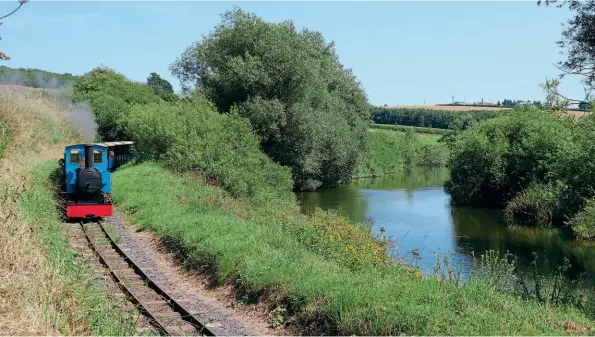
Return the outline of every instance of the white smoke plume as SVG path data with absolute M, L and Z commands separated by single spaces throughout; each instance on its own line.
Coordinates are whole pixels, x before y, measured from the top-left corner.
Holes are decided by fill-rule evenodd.
M 95 116 L 88 106 L 83 102 L 69 103 L 69 111 L 67 115 L 68 120 L 74 122 L 79 128 L 83 136 L 85 143 L 90 143 L 94 142 L 96 136 L 97 130 L 97 125 L 95 121 Z
M 45 89 L 47 93 L 57 100 L 65 103 L 68 109 L 67 119 L 75 123 L 80 130 L 86 143 L 94 142 L 97 132 L 97 125 L 95 121 L 95 116 L 87 104 L 80 102 L 72 102 L 70 98 L 72 97 L 73 83 L 69 82 L 65 83 L 57 77 L 48 73 L 34 72 L 32 79 L 25 76 L 21 70 L 8 68 L 3 67 L 2 76 L 0 76 L 0 84 L 21 85 Z
M 21 85 L 44 89 L 60 89 L 66 87 L 72 87 L 72 83 L 65 83 L 56 76 L 49 73 L 44 73 L 40 71 L 33 70 L 33 78 L 28 77 L 19 69 L 14 69 L 2 66 L 0 80 L 0 84 L 15 85 Z

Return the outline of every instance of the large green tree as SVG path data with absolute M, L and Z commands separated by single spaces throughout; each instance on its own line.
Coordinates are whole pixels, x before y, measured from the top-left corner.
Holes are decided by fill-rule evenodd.
M 98 127 L 97 131 L 103 141 L 110 141 L 127 140 L 128 136 L 126 133 L 126 117 L 134 105 L 142 105 L 162 101 L 155 96 L 151 88 L 147 85 L 130 81 L 123 75 L 109 68 L 101 66 L 93 69 L 76 80 L 73 89 L 73 98 L 76 100 L 86 101 L 89 105 L 95 114 Z
M 341 66 L 332 43 L 327 43 L 320 33 L 307 30 L 297 31 L 292 22 L 268 23 L 256 16 L 236 8 L 225 13 L 222 21 L 211 34 L 192 44 L 171 66 L 172 73 L 179 78 L 185 90 L 195 89 L 201 91 L 216 104 L 219 111 L 227 113 L 234 104 L 241 114 L 249 119 L 255 132 L 260 136 L 262 148 L 274 161 L 291 168 L 295 187 L 304 190 L 313 190 L 320 187 L 331 187 L 349 180 L 356 166 L 359 154 L 365 149 L 365 134 L 370 118 L 370 111 L 365 92 L 350 70 Z
M 153 71 L 147 79 L 147 85 L 153 89 L 154 94 L 168 102 L 178 101 L 178 97 L 175 94 L 172 86 L 169 81 L 162 78 L 156 73 Z

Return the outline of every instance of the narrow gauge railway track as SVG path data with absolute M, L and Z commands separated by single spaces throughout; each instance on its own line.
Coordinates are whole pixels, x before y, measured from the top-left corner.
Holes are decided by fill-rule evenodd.
M 215 336 L 212 332 L 196 318 L 196 314 L 189 312 L 182 303 L 185 300 L 175 299 L 162 287 L 157 284 L 151 277 L 151 268 L 141 268 L 117 243 L 102 222 L 80 222 L 83 233 L 90 247 L 95 253 L 101 262 L 109 271 L 112 277 L 119 286 L 148 318 L 161 333 L 168 335 L 196 335 Z

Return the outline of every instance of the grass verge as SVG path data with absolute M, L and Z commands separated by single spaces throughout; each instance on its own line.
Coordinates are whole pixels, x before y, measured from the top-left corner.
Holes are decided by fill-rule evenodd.
M 42 95 L 41 90 L 14 86 L 0 86 L 0 119 L 11 131 L 11 137 L 4 150 L 4 158 L 0 159 L 0 236 L 0 314 L 0 332 L 13 335 L 50 335 L 130 334 L 129 324 L 110 307 L 106 297 L 95 287 L 88 270 L 77 262 L 74 255 L 69 250 L 55 207 L 51 185 L 47 179 L 50 172 L 56 166 L 65 144 L 79 140 L 76 131 L 63 121 L 64 107 Z M 38 163 L 52 160 L 38 167 Z
M 595 331 L 595 323 L 587 316 L 572 308 L 548 306 L 500 292 L 496 288 L 475 280 L 462 284 L 439 278 L 427 277 L 403 265 L 389 262 L 385 254 L 378 254 L 370 261 L 355 262 L 368 245 L 374 247 L 381 241 L 370 241 L 364 232 L 337 223 L 331 230 L 338 235 L 329 237 L 329 230 L 325 223 L 338 220 L 320 213 L 309 219 L 314 225 L 301 231 L 295 229 L 303 224 L 292 218 L 284 221 L 288 214 L 266 215 L 267 209 L 257 210 L 230 198 L 221 189 L 206 184 L 195 177 L 175 175 L 155 164 L 147 163 L 125 167 L 115 173 L 113 194 L 119 209 L 142 228 L 153 230 L 184 262 L 187 267 L 199 270 L 210 276 L 216 285 L 233 284 L 240 297 L 269 302 L 272 311 L 285 312 L 284 322 L 301 326 L 306 333 L 377 335 L 413 334 L 418 335 L 539 335 L 583 334 Z M 314 237 L 338 243 L 325 250 L 326 241 L 310 242 Z M 351 240 L 349 244 L 340 243 Z
M 61 284 L 68 293 L 56 296 L 53 305 L 60 314 L 55 316 L 56 325 L 61 333 L 76 334 L 111 335 L 129 335 L 135 333 L 134 321 L 136 313 L 124 312 L 110 303 L 102 291 L 87 264 L 76 258 L 75 254 L 70 251 L 69 244 L 64 233 L 64 225 L 61 221 L 57 211 L 52 176 L 56 170 L 56 161 L 52 160 L 35 165 L 29 173 L 31 186 L 21 195 L 20 205 L 25 220 L 36 225 L 38 239 L 47 246 L 46 251 L 52 268 L 58 271 Z
M 11 133 L 7 126 L 2 124 L 0 124 L 0 158 L 4 157 L 3 156 L 4 151 L 6 147 L 10 141 L 11 137 Z
M 377 129 L 370 129 L 367 134 L 368 140 L 368 151 L 361 155 L 360 161 L 353 178 L 376 177 L 385 174 L 400 171 L 407 167 L 413 166 L 434 167 L 440 167 L 446 165 L 448 154 L 447 147 L 440 143 L 437 143 L 436 139 L 429 139 L 418 135 L 410 131 L 404 133 L 387 130 Z

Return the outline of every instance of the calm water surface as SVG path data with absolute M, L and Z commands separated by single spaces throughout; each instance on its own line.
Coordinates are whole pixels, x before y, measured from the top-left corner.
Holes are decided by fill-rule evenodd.
M 537 252 L 539 259 L 538 268 L 545 272 L 550 271 L 560 265 L 565 257 L 569 259 L 572 266 L 567 275 L 573 278 L 581 274 L 595 280 L 595 244 L 580 244 L 568 238 L 563 231 L 550 229 L 512 228 L 505 226 L 502 220 L 502 214 L 499 210 L 478 209 L 450 206 L 449 195 L 443 190 L 443 184 L 448 178 L 448 171 L 444 169 L 416 169 L 376 179 L 362 179 L 337 189 L 298 193 L 304 211 L 308 212 L 315 206 L 325 209 L 335 209 L 355 222 L 365 222 L 369 218 L 373 218 L 373 230 L 378 233 L 382 226 L 387 236 L 392 236 L 397 243 L 396 254 L 413 262 L 412 250 L 417 249 L 421 256 L 417 263 L 425 270 L 433 268 L 436 259 L 431 252 L 454 252 L 457 263 L 462 263 L 468 271 L 473 251 L 477 256 L 489 249 L 502 252 L 508 251 L 518 256 L 519 268 L 527 270 L 533 260 L 532 253 Z

